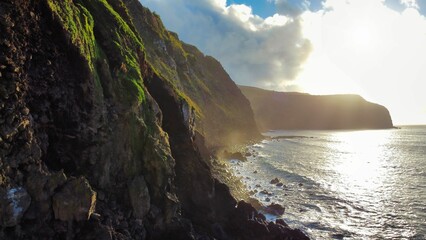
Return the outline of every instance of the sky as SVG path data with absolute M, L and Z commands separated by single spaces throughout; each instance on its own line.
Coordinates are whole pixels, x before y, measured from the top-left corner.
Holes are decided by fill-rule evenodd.
M 142 4 L 159 14 L 168 29 L 177 33 L 181 40 L 196 46 L 203 52 L 218 59 L 237 84 L 253 86 L 279 91 L 295 91 L 316 94 L 333 94 L 352 93 L 359 94 L 368 100 L 386 106 L 389 110 L 395 124 L 426 124 L 426 0 L 420 0 L 140 0 Z

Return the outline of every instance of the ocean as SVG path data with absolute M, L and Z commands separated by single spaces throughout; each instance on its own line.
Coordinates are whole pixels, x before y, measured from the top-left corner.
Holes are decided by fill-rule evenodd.
M 271 138 L 248 147 L 248 152 L 252 154 L 246 162 L 231 160 L 231 165 L 235 175 L 239 177 L 253 196 L 265 205 L 278 203 L 286 207 L 285 213 L 281 216 L 290 226 L 300 228 L 313 239 L 426 239 L 426 126 L 404 126 L 399 129 L 351 131 L 271 131 L 263 134 Z M 271 184 L 271 180 L 277 178 L 281 184 Z M 267 216 L 273 220 L 274 216 Z

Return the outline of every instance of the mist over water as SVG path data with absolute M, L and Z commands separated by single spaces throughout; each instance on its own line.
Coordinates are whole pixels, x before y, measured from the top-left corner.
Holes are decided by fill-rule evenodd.
M 235 174 L 241 178 L 253 195 L 266 205 L 273 202 L 281 204 L 286 207 L 286 212 L 282 217 L 292 226 L 301 228 L 314 239 L 422 239 L 426 239 L 426 126 L 413 126 L 400 129 L 365 131 L 272 131 L 264 134 L 271 137 L 286 136 L 289 137 L 266 140 L 249 147 L 249 152 L 254 153 L 246 162 L 231 161 Z M 274 178 L 279 178 L 284 185 L 279 187 L 269 182 Z M 269 194 L 260 192 L 265 189 Z

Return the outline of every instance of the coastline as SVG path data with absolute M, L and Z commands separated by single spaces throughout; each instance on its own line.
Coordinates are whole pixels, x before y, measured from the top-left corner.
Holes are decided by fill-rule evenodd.
M 424 139 L 425 126 L 404 126 L 399 130 L 390 129 L 359 131 L 273 131 L 278 138 L 268 138 L 250 147 L 259 153 L 243 161 L 231 160 L 230 164 L 236 177 L 241 179 L 252 197 L 264 205 L 274 202 L 281 204 L 287 209 L 281 217 L 291 227 L 300 229 L 312 239 L 381 239 L 399 238 L 424 239 L 426 228 L 422 226 L 422 208 L 426 203 L 419 198 L 424 192 L 423 186 L 425 179 L 411 168 L 424 169 L 418 166 L 423 157 L 420 146 L 424 146 L 424 142 L 416 139 Z M 278 186 L 271 183 L 276 177 L 282 185 Z M 405 179 L 404 183 L 392 180 L 397 178 Z M 395 199 L 388 199 L 389 194 L 396 195 Z M 409 208 L 416 201 L 419 207 Z M 275 216 L 270 216 L 269 220 L 274 220 Z M 408 217 L 407 213 L 417 217 Z M 420 194 L 413 194 L 413 189 Z M 393 201 L 398 207 L 392 206 Z M 269 193 L 262 193 L 265 189 Z
M 226 184 L 230 188 L 230 192 L 237 201 L 244 201 L 252 205 L 258 212 L 264 216 L 266 221 L 271 222 L 282 222 L 289 226 L 289 224 L 283 217 L 285 214 L 285 210 L 286 206 L 275 202 L 266 202 L 254 196 L 255 192 L 253 190 L 252 186 L 247 185 L 244 180 L 248 178 L 246 175 L 238 175 L 238 170 L 234 167 L 252 161 L 256 161 L 258 154 L 256 150 L 257 146 L 269 140 L 274 140 L 274 138 L 262 134 L 263 138 L 255 141 L 251 141 L 245 144 L 240 144 L 225 148 L 221 148 L 221 151 L 214 153 L 215 157 L 212 164 L 212 171 L 214 176 L 219 180 Z M 271 185 L 283 186 L 283 183 L 276 179 L 270 181 L 278 181 Z M 299 229 L 300 226 L 290 225 L 291 228 L 295 229 Z M 270 195 L 264 188 L 265 195 Z M 303 233 L 309 237 L 306 232 L 302 230 Z

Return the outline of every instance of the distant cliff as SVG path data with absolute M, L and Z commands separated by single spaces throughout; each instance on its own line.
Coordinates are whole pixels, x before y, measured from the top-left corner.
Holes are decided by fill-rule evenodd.
M 0 239 L 77 239 L 81 240 L 102 239 L 308 239 L 302 232 L 289 228 L 283 221 L 269 222 L 250 205 L 234 199 L 227 186 L 214 178 L 210 167 L 210 161 L 203 134 L 209 147 L 247 140 L 259 136 L 248 102 L 217 61 L 180 42 L 176 35 L 165 30 L 158 16 L 143 8 L 137 0 L 2 0 L 0 6 Z
M 270 91 L 252 87 L 239 86 L 243 93 L 249 100 L 253 109 L 257 123 L 262 130 L 281 129 L 377 129 L 392 128 L 393 124 L 388 110 L 383 106 L 369 102 L 357 95 L 318 95 L 320 96 L 291 92 L 290 93 Z

